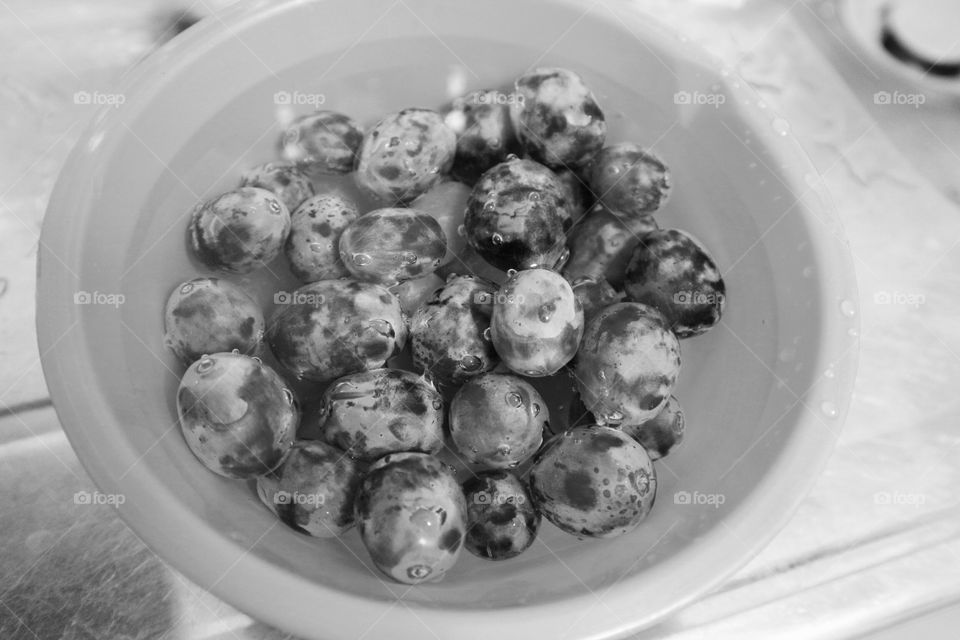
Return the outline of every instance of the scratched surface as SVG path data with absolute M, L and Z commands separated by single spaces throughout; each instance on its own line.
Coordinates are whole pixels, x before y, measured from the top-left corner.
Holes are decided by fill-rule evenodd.
M 837 451 L 810 496 L 775 541 L 723 587 L 640 637 L 744 637 L 841 638 L 860 633 L 960 600 L 960 503 L 957 499 L 960 397 L 952 388 L 960 375 L 960 246 L 960 213 L 954 176 L 960 175 L 960 127 L 949 104 L 927 104 L 923 110 L 872 102 L 875 91 L 911 90 L 869 66 L 837 36 L 841 29 L 827 3 L 749 2 L 738 12 L 705 9 L 699 3 L 643 2 L 736 68 L 786 120 L 806 149 L 833 196 L 850 239 L 862 293 L 862 356 L 853 405 Z M 77 492 L 94 490 L 61 432 L 47 401 L 33 330 L 34 262 L 41 219 L 55 176 L 93 107 L 74 102 L 75 92 L 105 91 L 118 74 L 149 51 L 167 23 L 161 5 L 147 0 L 0 0 L 0 279 L 0 413 L 0 530 L 0 572 L 8 578 L 0 591 L 0 638 L 68 638 L 269 639 L 289 637 L 255 622 L 186 581 L 147 550 L 107 506 L 78 505 Z

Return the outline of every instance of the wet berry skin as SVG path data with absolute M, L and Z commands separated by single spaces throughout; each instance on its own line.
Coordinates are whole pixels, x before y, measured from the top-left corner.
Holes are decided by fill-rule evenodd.
M 483 464 L 492 468 L 513 468 L 525 461 L 536 452 L 542 443 L 544 430 L 549 422 L 549 410 L 543 398 L 529 382 L 515 375 L 488 372 L 465 383 L 452 400 L 449 415 L 451 437 L 466 461 Z
M 293 442 L 299 421 L 299 413 L 294 396 L 278 374 L 255 358 L 233 353 L 220 353 L 203 356 L 189 367 L 182 378 L 177 394 L 177 409 L 183 435 L 190 449 L 207 468 L 220 475 L 232 478 L 248 478 L 267 473 L 276 467 Z
M 542 519 L 534 505 L 526 486 L 515 474 L 505 471 L 483 471 L 466 481 L 463 486 L 467 505 L 467 516 L 468 530 L 465 541 L 466 550 L 479 557 L 491 560 L 503 560 L 516 557 L 533 544 Z
M 290 229 L 290 215 L 288 209 L 278 197 L 270 191 L 254 187 L 241 187 L 220 195 L 197 206 L 192 212 L 189 227 L 190 244 L 194 254 L 205 266 L 229 273 L 245 274 L 262 267 L 277 257 L 282 250 Z
M 332 382 L 323 394 L 322 437 L 325 441 L 340 448 L 352 457 L 370 461 L 391 452 L 414 451 L 436 453 L 443 447 L 443 402 L 440 393 L 423 377 L 409 371 L 382 368 L 352 374 Z
M 203 355 L 236 350 L 246 355 L 257 355 L 263 338 L 264 330 L 264 316 L 259 306 L 243 289 L 227 280 L 219 278 L 208 277 L 194 279 L 180 284 L 172 291 L 167 303 L 164 316 L 165 342 L 182 362 L 189 365 Z
M 530 492 L 537 507 L 544 516 L 561 529 L 579 537 L 611 538 L 633 531 L 647 517 L 654 503 L 657 482 L 653 465 L 644 447 L 622 432 L 611 427 L 593 425 L 574 428 L 551 439 L 540 453 L 530 473 Z
M 620 302 L 606 307 L 594 316 L 586 328 L 574 364 L 574 374 L 581 397 L 586 407 L 601 424 L 641 424 L 657 415 L 667 401 L 675 386 L 681 367 L 679 340 L 669 327 L 666 318 L 654 308 L 636 302 Z
M 356 520 L 361 539 L 376 567 L 395 581 L 408 584 L 439 581 L 456 562 L 462 549 L 466 529 L 466 504 L 462 489 L 451 469 L 437 458 L 428 453 L 390 453 L 373 463 L 363 481 L 355 506 Z
M 675 229 L 662 229 L 648 233 L 635 249 L 625 275 L 625 289 L 628 299 L 656 307 L 666 318 L 670 327 L 679 338 L 687 338 L 704 333 L 720 322 L 726 299 L 726 287 L 716 262 L 701 243 L 685 232 Z

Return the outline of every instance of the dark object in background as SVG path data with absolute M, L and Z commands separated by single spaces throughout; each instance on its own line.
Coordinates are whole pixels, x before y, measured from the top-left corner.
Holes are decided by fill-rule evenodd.
M 884 49 L 894 57 L 902 62 L 919 68 L 925 73 L 932 75 L 951 78 L 960 77 L 960 60 L 944 60 L 944 57 L 930 58 L 919 52 L 914 50 L 897 30 L 893 20 L 890 6 L 883 8 L 882 20 L 881 43 Z
M 203 18 L 189 9 L 173 9 L 157 15 L 155 20 L 156 38 L 158 45 L 165 43 L 186 30 L 201 20 Z

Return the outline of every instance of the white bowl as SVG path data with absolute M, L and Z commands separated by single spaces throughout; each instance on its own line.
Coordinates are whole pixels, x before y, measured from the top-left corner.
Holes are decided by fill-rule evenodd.
M 616 637 L 648 625 L 717 585 L 762 548 L 788 519 L 829 456 L 844 417 L 855 372 L 857 295 L 846 242 L 806 157 L 749 89 L 700 52 L 623 3 L 526 0 L 362 2 L 318 0 L 239 5 L 189 30 L 131 71 L 121 89 L 125 102 L 101 110 L 66 164 L 50 203 L 40 244 L 38 327 L 47 380 L 65 430 L 91 476 L 104 492 L 125 494 L 119 513 L 154 550 L 192 580 L 259 619 L 309 638 L 447 638 Z M 162 343 L 162 308 L 171 287 L 201 271 L 188 258 L 184 233 L 187 213 L 197 200 L 234 186 L 242 168 L 275 157 L 278 111 L 309 112 L 312 100 L 369 124 L 386 112 L 409 106 L 441 107 L 455 91 L 508 85 L 521 71 L 544 64 L 570 67 L 584 75 L 608 114 L 609 140 L 653 145 L 674 171 L 674 195 L 657 217 L 661 224 L 689 230 L 709 247 L 726 274 L 729 306 L 721 327 L 683 343 L 684 366 L 677 392 L 687 413 L 686 442 L 657 467 L 660 493 L 650 518 L 635 532 L 612 541 L 580 541 L 545 523 L 537 544 L 517 560 L 491 563 L 466 554 L 442 583 L 411 588 L 386 582 L 374 571 L 354 531 L 341 541 L 309 540 L 278 523 L 245 484 L 221 479 L 203 468 L 186 448 L 177 424 L 173 397 L 180 369 Z M 87 304 L 73 304 L 76 292 L 124 295 L 117 307 L 98 294 Z M 261 300 L 288 282 L 256 279 Z M 285 91 L 300 105 L 277 105 L 274 94 Z

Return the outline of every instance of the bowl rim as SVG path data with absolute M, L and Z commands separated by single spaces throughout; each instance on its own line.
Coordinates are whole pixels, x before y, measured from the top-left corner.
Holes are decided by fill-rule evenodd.
M 813 361 L 820 371 L 830 364 L 836 375 L 831 379 L 819 378 L 806 393 L 829 387 L 837 409 L 827 438 L 820 429 L 796 427 L 778 462 L 805 472 L 773 476 L 746 496 L 741 506 L 690 549 L 688 558 L 707 564 L 711 539 L 734 535 L 744 542 L 741 555 L 723 559 L 722 566 L 685 595 L 650 608 L 639 608 L 630 587 L 636 577 L 621 580 L 602 595 L 609 607 L 634 611 L 628 622 L 580 618 L 578 612 L 595 604 L 596 594 L 587 593 L 551 602 L 497 609 L 433 608 L 397 599 L 402 606 L 387 606 L 380 619 L 397 638 L 427 627 L 445 631 L 490 628 L 491 622 L 510 636 L 537 635 L 536 621 L 545 618 L 569 625 L 586 623 L 590 638 L 618 637 L 647 627 L 713 589 L 749 561 L 783 528 L 814 484 L 831 454 L 849 407 L 857 366 L 859 346 L 858 296 L 853 261 L 837 212 L 821 180 L 812 185 L 801 178 L 819 174 L 793 134 L 783 136 L 756 126 L 765 148 L 790 161 L 779 169 L 791 186 L 817 195 L 817 210 L 804 201 L 798 212 L 814 224 L 827 224 L 832 232 L 811 236 L 819 273 L 831 275 L 820 280 L 821 307 L 837 313 L 822 316 L 823 337 Z M 239 544 L 178 505 L 178 500 L 142 465 L 124 479 L 123 493 L 150 499 L 150 512 L 167 514 L 175 529 L 146 526 L 144 511 L 133 498 L 118 509 L 119 515 L 153 552 L 202 587 L 241 610 L 279 628 L 312 638 L 322 631 L 338 638 L 363 627 L 320 628 L 307 612 L 317 612 L 320 603 L 337 613 L 338 623 L 369 622 L 374 601 L 313 582 L 245 551 Z M 122 122 L 116 110 L 105 106 L 95 114 L 62 168 L 47 209 L 38 250 L 37 283 L 37 334 L 44 374 L 62 427 L 88 474 L 102 491 L 121 488 L 112 456 L 138 456 L 128 442 L 112 443 L 109 451 L 85 437 L 84 425 L 112 419 L 109 404 L 90 379 L 80 384 L 64 368 L 64 359 L 81 362 L 90 357 L 82 341 L 63 339 L 80 320 L 80 307 L 60 304 L 74 292 L 71 279 L 49 268 L 82 254 L 79 229 L 88 211 L 77 211 L 69 197 L 93 173 L 94 159 L 105 151 L 97 136 Z M 217 13 L 217 20 L 205 20 L 136 64 L 123 76 L 119 90 L 148 96 L 176 77 L 177 69 L 208 48 L 213 39 L 224 38 L 272 13 L 326 0 L 251 1 L 234 4 Z M 644 32 L 681 43 L 704 68 L 724 69 L 728 91 L 758 123 L 779 118 L 771 108 L 759 109 L 759 95 L 720 61 L 641 8 L 625 6 L 615 0 L 598 0 L 594 6 L 605 6 Z M 531 0 L 577 7 L 577 0 Z M 235 577 L 229 580 L 213 575 L 224 568 Z M 841 299 L 847 306 L 847 315 L 836 309 Z M 195 549 L 184 549 L 183 540 L 190 539 Z M 812 417 L 803 415 L 797 421 L 809 422 Z

